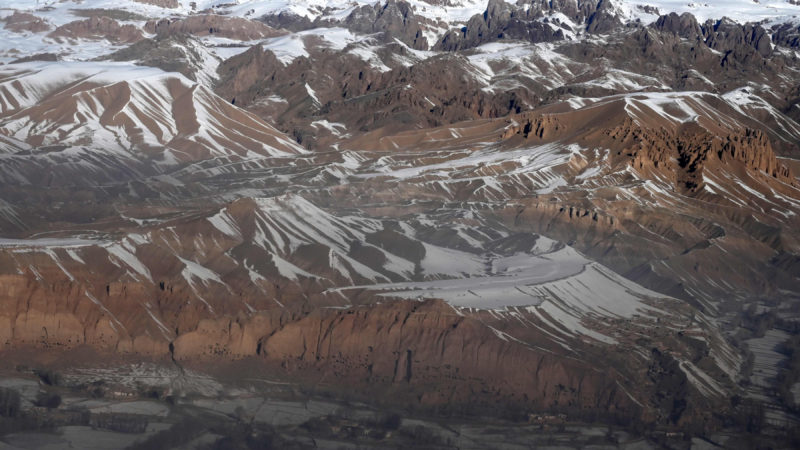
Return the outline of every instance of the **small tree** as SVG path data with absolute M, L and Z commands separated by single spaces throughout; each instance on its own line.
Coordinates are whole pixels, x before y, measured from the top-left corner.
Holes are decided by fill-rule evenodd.
M 35 401 L 36 406 L 44 407 L 49 409 L 53 409 L 58 408 L 61 404 L 62 398 L 58 395 L 45 392 L 41 392 L 37 397 L 36 402 Z
M 21 399 L 19 392 L 15 390 L 4 388 L 0 388 L 0 416 L 7 417 L 17 417 L 20 411 Z
M 45 384 L 51 386 L 59 386 L 62 382 L 62 378 L 60 373 L 54 370 L 48 369 L 35 369 L 34 372 L 41 380 Z
M 402 424 L 402 418 L 399 414 L 395 413 L 388 413 L 382 417 L 381 422 L 382 426 L 388 430 L 395 430 L 399 429 Z

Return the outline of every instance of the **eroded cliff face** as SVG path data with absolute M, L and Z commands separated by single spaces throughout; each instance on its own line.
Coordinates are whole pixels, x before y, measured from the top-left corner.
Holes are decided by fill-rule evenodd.
M 467 403 L 473 398 L 499 403 L 509 402 L 551 408 L 559 405 L 610 410 L 631 410 L 636 404 L 616 385 L 615 374 L 594 370 L 580 362 L 541 350 L 537 350 L 512 339 L 503 339 L 473 316 L 460 314 L 442 302 L 402 302 L 344 311 L 318 311 L 298 321 L 288 324 L 262 340 L 260 344 L 260 355 L 266 359 L 279 362 L 291 372 L 320 372 L 323 376 L 347 380 L 355 384 L 400 385 L 409 386 L 411 396 L 418 395 L 419 401 L 426 404 Z
M 631 328 L 630 320 L 589 318 L 582 322 L 595 331 L 606 333 L 613 331 L 620 344 L 607 344 L 576 336 L 552 337 L 564 332 L 561 326 L 534 310 L 513 309 L 505 313 L 457 309 L 441 301 L 396 301 L 378 298 L 368 292 L 347 295 L 362 306 L 324 306 L 330 299 L 314 294 L 314 284 L 259 292 L 245 289 L 244 282 L 225 277 L 228 289 L 195 290 L 174 280 L 152 284 L 132 280 L 106 283 L 103 277 L 119 277 L 116 269 L 104 274 L 78 271 L 75 264 L 43 255 L 36 262 L 36 269 L 20 275 L 4 275 L 0 284 L 0 343 L 4 350 L 34 349 L 44 355 L 89 346 L 100 353 L 125 358 L 173 359 L 180 364 L 212 364 L 218 368 L 242 358 L 257 361 L 270 376 L 284 377 L 302 385 L 315 385 L 320 379 L 331 380 L 331 389 L 347 389 L 364 396 L 411 405 L 485 404 L 491 406 L 513 405 L 525 409 L 563 411 L 593 410 L 660 421 L 668 416 L 652 398 L 661 377 L 642 378 L 648 359 L 630 358 L 628 347 L 641 338 L 640 325 Z M 651 345 L 667 349 L 689 360 L 698 360 L 707 350 L 694 351 L 674 341 L 674 332 L 665 327 L 662 335 L 653 335 Z M 690 404 L 714 402 L 687 386 L 684 393 Z M 167 257 L 155 253 L 151 260 L 136 252 L 152 268 Z M 682 322 L 692 313 L 689 308 L 678 316 Z M 282 308 L 274 301 L 282 290 Z M 249 310 L 246 305 L 255 305 L 260 311 Z M 689 420 L 684 413 L 674 419 Z M 198 301 L 198 293 L 208 304 Z
M 377 305 L 345 309 L 315 309 L 307 313 L 271 312 L 201 320 L 193 330 L 179 334 L 172 342 L 145 334 L 131 337 L 111 321 L 99 320 L 94 323 L 78 312 L 55 311 L 39 312 L 36 305 L 12 318 L 0 315 L 5 348 L 34 348 L 48 350 L 69 350 L 84 344 L 114 353 L 156 357 L 172 356 L 177 362 L 198 363 L 212 361 L 220 367 L 235 359 L 254 358 L 298 381 L 311 381 L 319 378 L 336 380 L 336 386 L 350 386 L 356 391 L 377 393 L 409 403 L 427 405 L 481 403 L 548 409 L 596 409 L 625 415 L 634 414 L 641 409 L 632 395 L 644 395 L 642 391 L 627 392 L 620 383 L 630 384 L 615 367 L 603 370 L 562 353 L 543 341 L 546 348 L 536 349 L 520 341 L 503 337 L 484 324 L 480 316 L 459 313 L 444 302 L 391 301 Z
M 301 380 L 329 377 L 339 385 L 351 384 L 359 389 L 380 392 L 403 386 L 396 394 L 406 402 L 428 404 L 483 402 L 496 403 L 513 402 L 523 406 L 544 408 L 569 407 L 631 412 L 637 403 L 617 385 L 622 378 L 614 370 L 606 372 L 584 362 L 500 336 L 474 315 L 461 313 L 442 302 L 391 301 L 375 305 L 346 309 L 315 308 L 307 312 L 277 309 L 260 313 L 193 320 L 187 317 L 176 318 L 177 322 L 196 323 L 170 337 L 165 330 L 154 330 L 142 322 L 150 320 L 135 307 L 119 307 L 152 301 L 146 289 L 136 292 L 135 285 L 113 286 L 101 303 L 88 299 L 79 283 L 64 282 L 44 287 L 28 276 L 3 276 L 0 294 L 0 342 L 5 350 L 31 348 L 60 351 L 88 345 L 102 352 L 161 358 L 171 356 L 178 361 L 212 361 L 220 366 L 234 359 L 258 358 L 270 367 L 281 367 L 278 371 Z
M 659 175 L 674 180 L 677 188 L 691 192 L 696 192 L 702 189 L 704 184 L 703 174 L 706 169 L 712 171 L 725 167 L 733 171 L 738 166 L 759 176 L 763 176 L 790 185 L 796 185 L 796 179 L 787 166 L 779 162 L 769 140 L 763 132 L 751 129 L 720 136 L 713 134 L 698 126 L 682 127 L 679 133 L 670 133 L 665 130 L 653 131 L 645 130 L 629 121 L 624 125 L 609 131 L 608 136 L 621 148 L 620 152 L 631 158 L 631 166 L 645 177 L 652 176 L 651 171 L 657 171 Z
M 628 165 L 643 179 L 667 179 L 681 192 L 696 193 L 705 187 L 704 172 L 726 171 L 733 172 L 744 170 L 772 184 L 799 185 L 789 166 L 778 160 L 770 138 L 765 132 L 753 128 L 736 129 L 702 121 L 675 125 L 668 121 L 644 123 L 633 117 L 609 119 L 620 115 L 619 106 L 612 103 L 598 107 L 604 113 L 587 116 L 579 111 L 562 113 L 527 113 L 516 116 L 514 125 L 508 127 L 503 135 L 503 139 L 511 139 L 516 135 L 533 142 L 573 141 L 607 149 L 611 152 L 607 163 L 613 165 Z M 593 123 L 596 127 L 586 129 L 586 122 Z
M 30 273 L 23 275 L 3 275 L 0 285 L 0 304 L 2 308 L 0 323 L 4 323 L 1 340 L 6 348 L 31 347 L 50 350 L 71 349 L 86 345 L 105 351 L 142 354 L 153 356 L 168 354 L 167 340 L 145 328 L 133 328 L 146 322 L 137 318 L 136 308 L 129 307 L 127 318 L 118 306 L 127 304 L 138 305 L 142 298 L 148 298 L 148 292 L 139 285 L 114 284 L 113 293 L 111 284 L 105 299 L 125 321 L 124 323 L 103 304 L 87 291 L 88 286 L 69 280 L 44 284 L 40 282 L 37 275 Z M 49 268 L 41 267 L 46 274 Z M 108 298 L 117 299 L 109 303 Z

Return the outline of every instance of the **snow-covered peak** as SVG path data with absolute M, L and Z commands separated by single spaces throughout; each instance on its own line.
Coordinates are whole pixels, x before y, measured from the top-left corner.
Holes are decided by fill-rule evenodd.
M 57 26 L 81 17 L 76 11 L 93 9 L 122 10 L 132 13 L 128 20 L 134 22 L 138 20 L 205 12 L 216 13 L 255 19 L 267 15 L 287 13 L 313 20 L 318 18 L 343 19 L 355 8 L 374 5 L 378 0 L 235 0 L 176 0 L 172 1 L 136 0 L 37 0 L 6 0 L 0 9 L 0 17 L 5 17 L 15 10 L 32 12 Z M 761 21 L 773 22 L 800 20 L 800 5 L 792 3 L 788 0 L 726 0 L 710 2 L 682 0 L 611 0 L 612 11 L 629 20 L 639 19 L 646 23 L 652 22 L 661 14 L 690 12 L 700 21 L 728 17 L 738 22 Z M 447 2 L 431 2 L 424 0 L 405 0 L 416 14 L 436 22 L 440 21 L 452 25 L 466 22 L 473 16 L 486 10 L 488 0 L 451 0 Z M 510 4 L 517 4 L 512 0 L 505 0 Z
M 160 17 L 168 15 L 184 15 L 205 11 L 229 14 L 242 17 L 255 18 L 273 14 L 288 13 L 313 20 L 319 18 L 343 18 L 357 7 L 374 5 L 378 0 L 350 0 L 346 1 L 328 0 L 240 0 L 236 1 L 224 0 L 179 0 L 171 1 L 117 0 L 92 0 L 78 1 L 42 0 L 35 2 L 28 0 L 10 0 L 3 2 L 1 16 L 8 15 L 13 10 L 28 11 L 47 18 L 52 23 L 59 24 L 74 20 L 69 10 L 94 9 L 125 10 L 150 18 Z M 417 14 L 437 21 L 441 20 L 448 23 L 464 22 L 474 15 L 486 10 L 487 0 L 464 0 L 448 1 L 445 5 L 432 4 L 422 0 L 406 0 Z
M 702 1 L 676 0 L 614 0 L 624 17 L 634 20 L 639 19 L 644 23 L 652 22 L 662 15 L 674 12 L 680 14 L 690 12 L 701 23 L 709 19 L 719 19 L 726 17 L 740 23 L 751 22 L 780 22 L 800 20 L 800 5 L 790 3 L 788 0 L 726 0 Z

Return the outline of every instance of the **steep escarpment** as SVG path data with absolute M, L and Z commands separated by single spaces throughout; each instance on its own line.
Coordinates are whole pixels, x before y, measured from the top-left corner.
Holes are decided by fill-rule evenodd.
M 512 402 L 526 403 L 549 409 L 557 405 L 629 411 L 637 407 L 615 384 L 614 376 L 581 367 L 580 363 L 535 350 L 518 342 L 501 339 L 489 328 L 472 318 L 456 314 L 449 306 L 437 302 L 420 304 L 405 302 L 349 311 L 320 312 L 288 325 L 262 340 L 260 350 L 263 359 L 278 361 L 292 372 L 317 371 L 329 376 L 359 384 L 403 385 L 408 397 L 419 395 L 420 402 L 427 404 L 469 403 L 473 393 L 484 391 L 483 399 L 501 403 Z M 499 374 L 496 367 L 511 367 L 515 370 Z M 427 386 L 439 386 L 432 391 Z
M 502 333 L 485 324 L 484 314 L 461 313 L 442 302 L 388 301 L 362 307 L 344 308 L 262 309 L 257 314 L 243 310 L 236 314 L 227 313 L 215 302 L 217 318 L 209 318 L 201 302 L 183 305 L 191 291 L 166 281 L 154 291 L 145 283 L 116 283 L 108 285 L 108 291 L 91 295 L 89 280 L 70 267 L 73 276 L 84 281 L 43 283 L 34 276 L 4 276 L 0 297 L 3 313 L 0 317 L 3 349 L 34 349 L 45 352 L 75 349 L 84 346 L 126 357 L 168 357 L 187 363 L 213 360 L 216 367 L 243 357 L 260 361 L 277 375 L 308 384 L 321 377 L 336 379 L 333 389 L 346 384 L 352 395 L 375 395 L 407 405 L 451 405 L 466 404 L 507 405 L 556 411 L 601 410 L 632 418 L 644 411 L 650 419 L 659 415 L 637 404 L 650 394 L 647 388 L 631 390 L 633 373 L 616 368 L 603 371 L 579 359 L 565 358 L 544 333 L 526 329 L 526 341 L 538 336 L 530 345 L 507 334 L 527 328 L 502 320 L 495 325 L 507 328 Z M 59 268 L 39 264 L 42 279 L 54 279 Z M 248 302 L 255 304 L 256 292 L 245 293 Z M 509 368 L 498 373 L 497 367 Z
M 278 367 L 295 380 L 334 379 L 347 384 L 349 395 L 378 397 L 407 404 L 431 406 L 479 405 L 570 412 L 595 409 L 607 411 L 616 416 L 668 423 L 696 420 L 701 417 L 701 406 L 712 400 L 699 397 L 672 355 L 663 355 L 656 347 L 652 351 L 657 357 L 650 363 L 650 369 L 637 372 L 636 364 L 618 363 L 623 353 L 606 353 L 607 368 L 589 367 L 582 362 L 586 352 L 604 351 L 577 342 L 566 352 L 582 358 L 567 357 L 563 347 L 549 345 L 545 334 L 536 335 L 535 329 L 504 321 L 485 313 L 461 313 L 440 301 L 414 302 L 394 302 L 345 309 L 319 309 L 293 317 L 258 314 L 250 318 L 206 320 L 195 330 L 179 336 L 173 343 L 175 359 L 190 364 L 221 358 L 254 358 L 272 367 Z M 677 379 L 682 385 L 679 401 L 684 405 L 678 410 L 659 404 L 668 400 L 663 397 L 650 397 L 660 390 L 673 388 Z M 679 343 L 663 344 L 675 349 L 682 347 Z M 527 320 L 536 320 L 534 315 L 524 315 Z M 503 327 L 506 331 L 500 332 L 491 325 Z M 512 338 L 510 333 L 525 337 L 521 339 Z
M 512 10 L 512 7 L 503 1 L 490 1 L 484 14 L 474 16 L 461 30 L 448 32 L 435 47 L 439 50 L 454 51 L 476 47 L 484 43 L 491 42 L 501 38 L 522 39 L 534 42 L 545 42 L 561 40 L 565 38 L 565 29 L 561 29 L 557 26 L 553 27 L 546 23 L 535 21 L 527 22 L 527 14 L 519 18 L 519 10 Z M 566 30 L 572 31 L 566 24 Z
M 127 285 L 123 283 L 109 284 L 106 296 L 99 294 L 101 301 L 87 291 L 85 286 L 67 281 L 44 285 L 32 274 L 22 275 L 3 275 L 0 295 L 3 311 L 0 322 L 7 324 L 2 341 L 5 349 L 25 347 L 54 350 L 64 350 L 86 345 L 105 351 L 151 355 L 161 355 L 166 353 L 165 340 L 154 330 L 142 329 L 136 334 L 130 333 L 120 319 L 104 306 L 102 301 L 109 303 L 107 298 L 112 296 L 122 302 L 131 302 L 140 306 L 140 298 L 147 298 L 147 291 L 136 285 Z M 121 316 L 127 321 L 140 313 L 132 308 L 129 317 Z M 47 273 L 46 268 L 41 269 Z

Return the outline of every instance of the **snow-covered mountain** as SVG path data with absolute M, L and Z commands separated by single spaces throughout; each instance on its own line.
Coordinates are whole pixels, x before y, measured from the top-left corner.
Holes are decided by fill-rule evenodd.
M 55 184 L 103 184 L 126 181 L 134 177 L 159 174 L 194 162 L 218 159 L 263 164 L 271 157 L 295 155 L 306 151 L 288 137 L 252 114 L 237 108 L 219 97 L 207 88 L 189 80 L 180 74 L 124 63 L 66 63 L 39 62 L 9 65 L 0 69 L 0 133 L 5 139 L 0 157 L 6 168 L 1 177 L 9 184 L 38 185 L 45 174 Z
M 121 63 L 28 63 L 11 65 L 0 72 L 2 134 L 34 146 L 53 146 L 102 148 L 107 153 L 121 153 L 139 151 L 144 154 L 155 151 L 163 154 L 159 157 L 167 162 L 188 162 L 211 157 L 237 155 L 244 158 L 302 153 L 303 149 L 257 117 L 231 105 L 206 88 L 175 73 L 167 73 L 157 69 Z
M 201 14 L 218 16 L 214 23 L 197 24 L 197 30 L 207 30 L 208 43 L 215 45 L 235 44 L 237 40 L 252 40 L 253 32 L 241 34 L 242 29 L 255 27 L 247 21 L 264 21 L 280 25 L 284 22 L 307 28 L 326 28 L 339 25 L 366 31 L 366 24 L 354 24 L 359 20 L 381 20 L 376 31 L 397 21 L 404 23 L 414 22 L 431 48 L 450 30 L 463 27 L 487 9 L 487 2 L 480 0 L 433 2 L 422 0 L 404 1 L 375 9 L 375 2 L 370 0 L 356 0 L 345 2 L 322 0 L 295 1 L 251 0 L 232 2 L 221 0 L 196 1 L 184 0 L 147 1 L 127 0 L 120 1 L 98 0 L 78 2 L 41 0 L 37 2 L 11 0 L 1 5 L 0 20 L 6 22 L 2 33 L 8 44 L 0 56 L 6 62 L 39 54 L 56 54 L 67 60 L 83 60 L 100 57 L 146 36 L 151 36 L 154 29 L 146 24 L 163 19 L 180 20 Z M 632 1 L 626 0 L 539 2 L 496 0 L 495 4 L 505 5 L 507 9 L 552 23 L 556 31 L 563 22 L 578 30 L 583 24 L 575 22 L 613 18 L 621 23 L 636 22 L 646 25 L 656 21 L 660 15 L 690 13 L 700 22 L 728 18 L 741 23 L 754 22 L 763 24 L 768 28 L 775 25 L 800 22 L 800 6 L 788 0 L 764 2 L 741 0 L 708 3 L 676 1 Z M 220 49 L 219 56 L 231 56 L 229 51 Z M 324 38 L 327 33 L 321 29 L 316 34 Z M 239 37 L 228 29 L 239 29 Z M 234 19 L 249 19 L 243 23 Z

